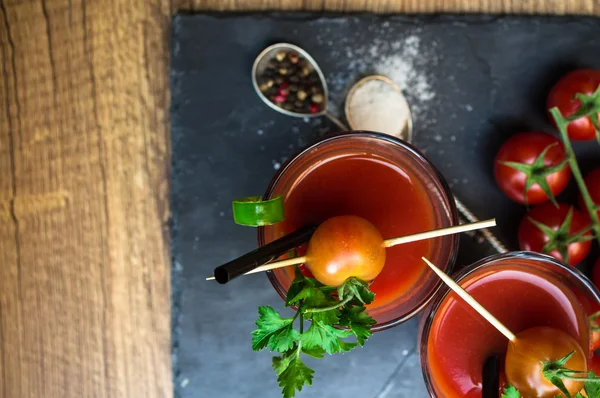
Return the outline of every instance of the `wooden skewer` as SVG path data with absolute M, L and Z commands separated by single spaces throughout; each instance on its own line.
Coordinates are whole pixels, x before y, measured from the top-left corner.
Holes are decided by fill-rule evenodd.
M 494 218 L 488 220 L 482 221 L 450 227 L 429 231 L 418 233 L 396 238 L 389 239 L 384 241 L 384 245 L 386 248 L 401 244 L 453 234 L 495 226 L 496 222 Z M 253 270 L 246 273 L 245 275 L 293 265 L 305 263 L 308 259 L 304 256 L 268 263 L 258 267 Z M 214 276 L 209 277 L 205 280 L 215 280 Z
M 401 237 L 384 240 L 385 247 L 391 247 L 397 245 L 421 240 L 444 236 L 446 235 L 460 233 L 473 230 L 482 229 L 495 226 L 496 224 L 495 218 L 483 221 L 455 226 L 435 230 L 413 234 Z
M 297 257 L 285 260 L 269 263 L 258 267 L 244 274 L 245 275 L 269 270 L 298 264 L 305 263 L 307 260 L 306 256 L 300 256 L 302 257 Z M 214 280 L 215 278 L 214 276 L 206 278 L 206 280 Z
M 495 317 L 470 295 L 459 285 L 447 275 L 424 257 L 422 258 L 428 265 L 442 280 L 449 287 L 465 301 L 484 318 L 508 339 L 512 342 L 516 342 L 516 336 Z

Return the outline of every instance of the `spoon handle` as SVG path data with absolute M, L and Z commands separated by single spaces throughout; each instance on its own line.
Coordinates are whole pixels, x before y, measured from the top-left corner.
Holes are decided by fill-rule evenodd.
M 335 116 L 329 111 L 326 111 L 324 114 L 329 120 L 335 124 L 341 129 L 344 131 L 348 131 L 349 129 L 346 125 Z
M 505 253 L 509 250 L 500 242 L 496 236 L 487 229 L 482 229 L 480 231 L 484 238 L 498 253 Z M 480 220 L 455 196 L 454 197 L 457 209 L 466 220 L 472 223 Z

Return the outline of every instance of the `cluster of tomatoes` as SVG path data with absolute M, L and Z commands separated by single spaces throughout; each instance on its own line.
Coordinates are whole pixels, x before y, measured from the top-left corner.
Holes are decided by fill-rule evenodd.
M 512 137 L 502 145 L 495 159 L 494 172 L 498 186 L 512 200 L 531 207 L 519 225 L 518 239 L 521 250 L 545 252 L 572 265 L 577 265 L 587 256 L 591 248 L 590 231 L 582 232 L 589 228 L 591 221 L 583 200 L 580 195 L 577 207 L 564 203 L 556 203 L 546 194 L 550 191 L 553 197 L 559 194 L 567 187 L 572 172 L 565 160 L 567 155 L 563 143 L 557 136 L 543 132 L 523 132 Z M 582 69 L 572 72 L 562 77 L 554 86 L 548 95 L 547 106 L 549 110 L 557 106 L 564 117 L 568 117 L 578 110 L 581 102 L 573 97 L 578 93 L 592 95 L 600 85 L 600 70 Z M 596 131 L 589 117 L 584 117 L 569 123 L 568 128 L 569 139 L 575 141 L 591 141 L 596 139 Z M 600 204 L 600 165 L 585 176 L 585 182 L 592 199 L 596 204 Z M 594 266 L 593 282 L 600 288 L 600 258 Z M 571 239 L 579 233 L 583 236 L 578 239 Z M 564 223 L 571 212 L 571 220 Z M 589 145 L 597 145 L 596 141 Z

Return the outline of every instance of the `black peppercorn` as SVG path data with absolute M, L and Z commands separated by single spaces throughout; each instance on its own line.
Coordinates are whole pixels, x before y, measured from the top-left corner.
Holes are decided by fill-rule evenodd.
M 267 97 L 269 101 L 286 110 L 305 114 L 322 112 L 325 101 L 320 77 L 308 61 L 295 51 L 279 51 L 272 59 L 268 60 L 266 67 L 257 78 L 258 89 Z

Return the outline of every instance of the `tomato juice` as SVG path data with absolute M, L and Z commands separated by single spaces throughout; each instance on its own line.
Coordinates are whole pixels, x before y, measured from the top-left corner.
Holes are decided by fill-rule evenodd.
M 272 195 L 280 194 L 284 195 L 285 221 L 263 229 L 265 244 L 304 225 L 317 224 L 337 215 L 355 215 L 366 219 L 377 227 L 384 239 L 445 227 L 455 223 L 455 209 L 445 188 L 445 184 L 430 165 L 418 158 L 402 144 L 375 135 L 355 134 L 335 138 L 317 145 L 300 156 L 298 161 L 292 161 L 286 174 L 291 177 L 286 181 L 276 180 Z M 376 297 L 368 312 L 380 323 L 385 323 L 410 314 L 430 298 L 438 282 L 421 258 L 423 256 L 433 259 L 444 268 L 451 269 L 457 242 L 454 236 L 395 246 L 386 250 L 386 265 L 370 287 Z M 276 288 L 282 286 L 280 293 L 284 292 L 293 278 L 293 267 L 273 271 L 270 277 Z M 306 247 L 300 247 L 297 255 L 303 255 Z M 285 170 L 281 176 L 286 177 Z
M 516 334 L 526 329 L 537 326 L 548 326 L 562 330 L 577 340 L 585 350 L 589 345 L 589 329 L 588 320 L 591 302 L 598 302 L 598 293 L 574 268 L 570 268 L 548 257 L 531 253 L 516 253 L 483 260 L 484 266 L 474 266 L 456 278 L 460 285 L 511 331 Z M 489 356 L 498 355 L 503 361 L 500 369 L 504 369 L 504 359 L 509 341 L 452 291 L 441 297 L 437 297 L 432 304 L 431 312 L 424 318 L 425 325 L 421 334 L 421 361 L 427 386 L 433 397 L 451 398 L 456 397 L 481 397 L 483 365 Z M 504 380 L 503 370 L 500 379 Z

